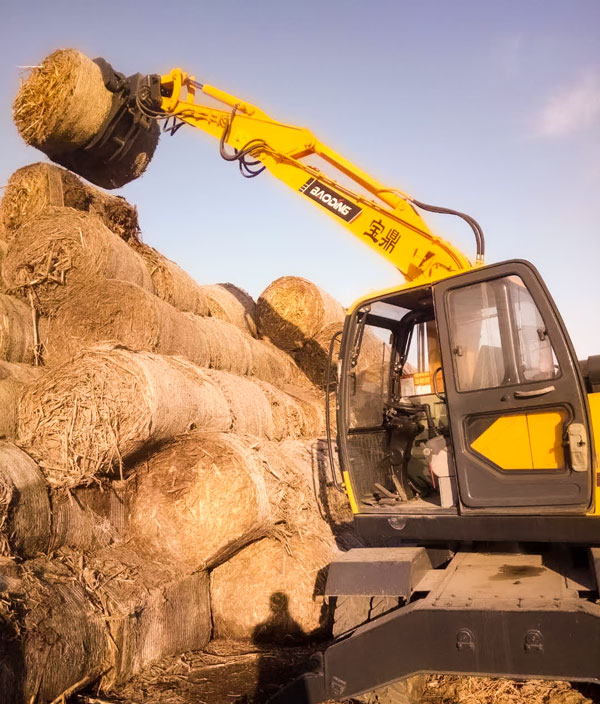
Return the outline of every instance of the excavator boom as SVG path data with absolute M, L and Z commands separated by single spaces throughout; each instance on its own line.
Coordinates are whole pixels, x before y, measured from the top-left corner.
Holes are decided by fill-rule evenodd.
M 381 183 L 320 141 L 307 129 L 274 120 L 257 107 L 210 85 L 199 83 L 179 68 L 161 77 L 161 112 L 204 131 L 221 141 L 221 155 L 230 160 L 238 161 L 243 174 L 252 177 L 265 168 L 290 187 L 321 207 L 362 241 L 395 266 L 407 280 L 440 278 L 451 272 L 469 269 L 473 266 L 464 254 L 448 242 L 434 235 L 414 207 L 409 196 Z M 345 184 L 309 161 L 314 156 L 319 157 L 344 179 Z M 224 105 L 215 108 L 197 102 L 198 92 Z M 225 143 L 234 149 L 233 153 L 227 154 L 224 149 Z

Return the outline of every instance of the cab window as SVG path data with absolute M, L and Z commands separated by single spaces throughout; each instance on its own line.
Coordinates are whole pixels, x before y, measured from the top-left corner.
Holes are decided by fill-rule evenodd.
M 556 358 L 542 317 L 528 290 L 519 276 L 508 276 L 449 291 L 448 298 L 451 350 L 458 391 L 469 391 L 551 379 L 557 376 L 559 372 Z

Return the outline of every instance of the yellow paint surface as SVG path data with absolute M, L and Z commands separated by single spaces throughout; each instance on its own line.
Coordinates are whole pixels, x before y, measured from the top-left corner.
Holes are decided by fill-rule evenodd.
M 594 437 L 595 447 L 595 459 L 593 476 L 595 496 L 595 500 L 594 515 L 600 515 L 600 488 L 598 485 L 598 474 L 599 468 L 598 463 L 600 460 L 600 393 L 593 393 L 588 395 L 588 399 L 591 415 L 591 423 Z
M 562 435 L 563 415 L 557 411 L 547 413 L 537 413 L 527 414 L 527 419 L 531 444 L 533 469 L 559 469 L 565 466 L 564 455 L 562 444 Z
M 562 446 L 562 414 L 558 412 L 541 412 L 535 413 L 502 416 L 492 423 L 471 445 L 473 449 L 504 470 L 538 470 L 558 469 L 564 467 L 564 456 Z
M 351 509 L 353 514 L 357 514 L 359 512 L 359 508 L 355 498 L 350 479 L 348 472 L 344 470 L 343 475 L 344 483 L 346 491 L 349 501 Z

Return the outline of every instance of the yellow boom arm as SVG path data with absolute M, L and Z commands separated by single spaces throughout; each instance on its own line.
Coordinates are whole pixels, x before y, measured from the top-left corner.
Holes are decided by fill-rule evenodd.
M 465 255 L 448 242 L 434 235 L 414 208 L 408 195 L 382 184 L 321 142 L 307 129 L 278 122 L 253 105 L 211 86 L 198 83 L 192 77 L 178 68 L 161 78 L 162 109 L 164 113 L 206 132 L 234 148 L 262 165 L 291 188 L 318 205 L 365 243 L 394 265 L 408 281 L 436 279 L 454 271 L 470 269 L 472 265 Z M 350 179 L 351 187 L 345 186 L 304 160 L 316 154 Z M 196 104 L 197 91 L 229 107 L 229 109 Z M 369 194 L 363 195 L 355 190 L 357 185 Z

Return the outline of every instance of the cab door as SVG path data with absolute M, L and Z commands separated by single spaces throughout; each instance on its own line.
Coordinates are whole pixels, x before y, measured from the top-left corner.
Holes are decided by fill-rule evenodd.
M 518 513 L 585 512 L 592 501 L 592 452 L 586 400 L 578 364 L 562 321 L 537 271 L 527 262 L 513 261 L 483 268 L 445 280 L 434 287 L 434 301 L 439 332 L 445 389 L 462 511 L 466 513 L 500 510 Z

